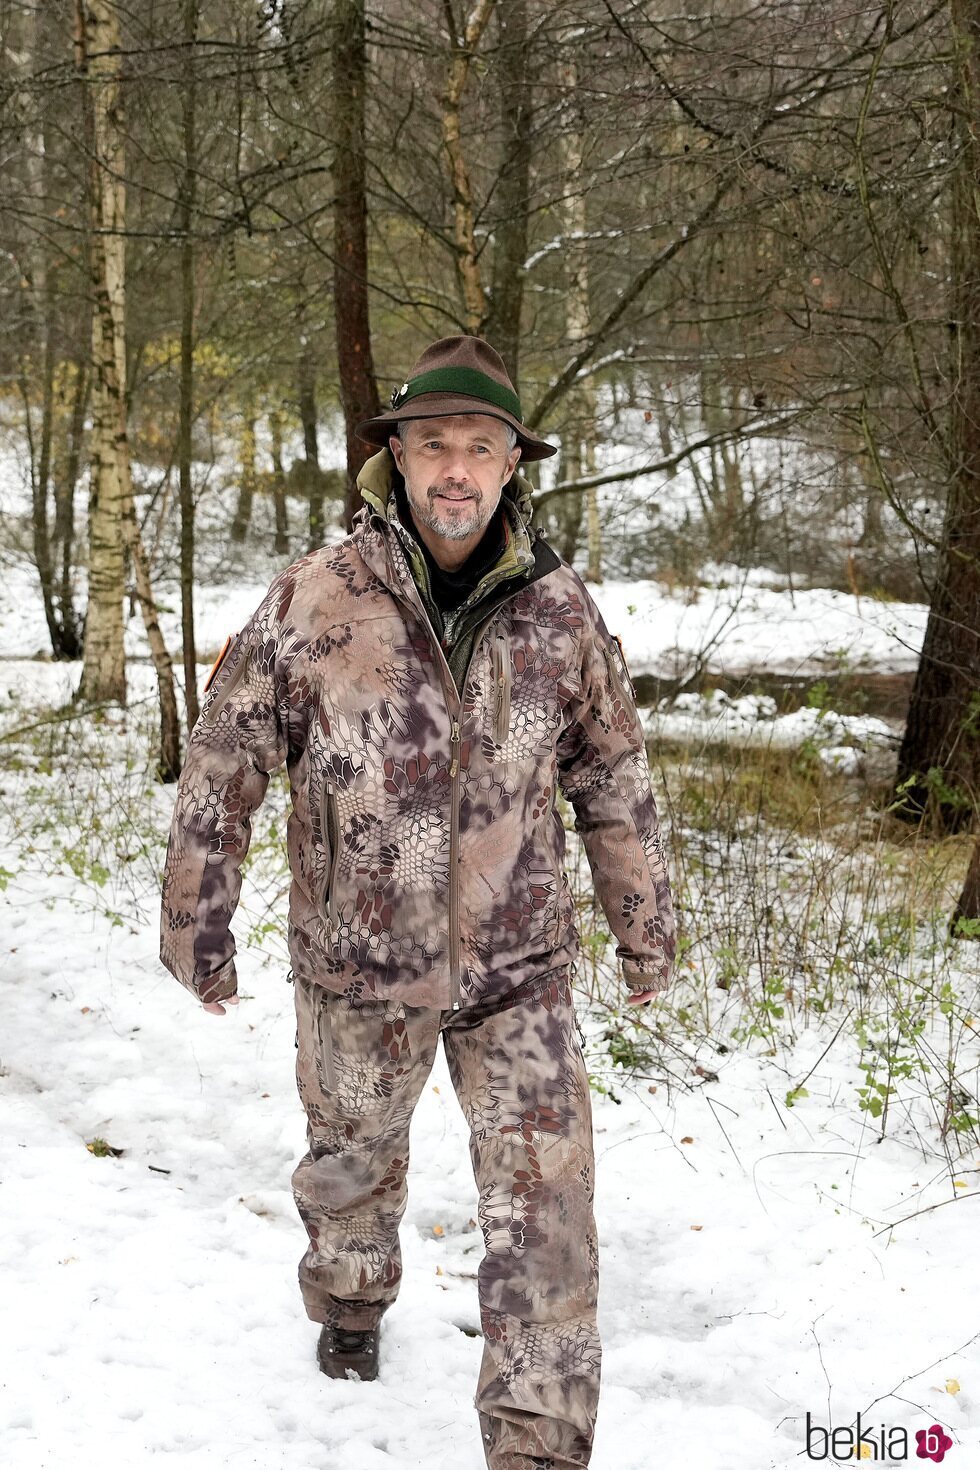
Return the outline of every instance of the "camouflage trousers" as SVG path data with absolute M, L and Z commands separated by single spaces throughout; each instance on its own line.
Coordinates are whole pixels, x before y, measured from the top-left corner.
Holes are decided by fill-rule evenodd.
M 501 1000 L 451 1011 L 381 1000 L 354 1002 L 296 975 L 298 1089 L 307 1114 L 308 1150 L 292 1174 L 293 1195 L 310 1240 L 298 1270 L 307 1316 L 351 1328 L 373 1327 L 396 1298 L 402 1274 L 398 1230 L 406 1205 L 410 1121 L 442 1037 L 450 1076 L 470 1129 L 470 1157 L 479 1195 L 478 1216 L 486 1251 L 476 1276 L 484 1347 L 475 1400 L 489 1470 L 569 1470 L 589 1464 L 599 1392 L 601 1350 L 597 1331 L 598 1247 L 593 1211 L 594 1161 L 590 1094 L 571 993 L 568 965 L 525 983 Z

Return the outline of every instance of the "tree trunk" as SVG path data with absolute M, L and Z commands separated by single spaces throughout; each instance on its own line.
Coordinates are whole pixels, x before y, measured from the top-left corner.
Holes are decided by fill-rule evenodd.
M 126 469 L 126 490 L 123 509 L 123 526 L 126 546 L 132 561 L 137 599 L 140 605 L 153 663 L 157 676 L 161 721 L 157 775 L 160 782 L 168 783 L 177 780 L 181 767 L 180 723 L 171 660 L 160 628 L 147 557 L 136 518 L 127 460 Z
M 20 379 L 30 460 L 32 496 L 32 549 L 39 580 L 44 614 L 53 656 L 58 659 L 78 654 L 72 634 L 67 637 L 58 611 L 55 581 L 55 541 L 49 518 L 56 408 L 57 343 L 62 313 L 55 293 L 58 257 L 52 250 L 48 230 L 38 229 L 24 250 L 26 299 L 30 307 L 30 321 L 20 359 Z M 40 219 L 54 191 L 51 162 L 53 142 L 49 108 L 42 102 L 35 121 L 27 124 L 26 146 L 20 150 L 25 180 L 35 216 Z M 14 46 L 7 52 L 12 86 L 21 64 L 26 78 L 36 78 L 46 62 L 45 20 L 39 7 L 23 18 L 24 46 Z M 39 373 L 41 390 L 40 440 L 36 446 L 33 419 L 33 377 Z M 33 115 L 33 96 L 21 100 L 8 95 L 11 115 L 16 116 L 22 105 L 26 116 Z
M 587 522 L 587 548 L 588 552 L 586 574 L 587 579 L 597 584 L 603 582 L 602 557 L 602 528 L 599 513 L 597 487 L 592 486 L 586 490 Z M 594 430 L 591 425 L 585 441 L 585 459 L 584 472 L 587 477 L 596 474 L 595 440 Z
M 588 256 L 584 238 L 587 231 L 587 206 L 581 182 L 583 175 L 583 116 L 578 97 L 579 82 L 577 65 L 570 48 L 568 58 L 559 64 L 559 80 L 566 102 L 564 124 L 559 139 L 563 186 L 565 195 L 562 211 L 564 237 L 566 338 L 572 352 L 579 351 L 588 340 L 591 324 Z M 591 378 L 586 377 L 570 391 L 567 404 L 570 436 L 575 444 L 574 473 L 577 478 L 595 473 L 596 426 L 596 401 Z M 591 487 L 585 493 L 587 552 L 586 578 L 597 583 L 602 581 L 602 541 L 597 488 Z M 583 508 L 579 506 L 577 519 L 580 528 Z
M 195 253 L 193 239 L 197 165 L 196 82 L 194 51 L 198 21 L 198 0 L 184 0 L 183 21 L 185 48 L 182 102 L 183 108 L 183 175 L 179 208 L 179 227 L 182 233 L 180 267 L 181 287 L 181 338 L 178 445 L 182 654 L 185 695 L 185 714 L 188 732 L 193 729 L 199 714 L 194 616 L 195 528 L 192 475 L 192 437 L 194 404 Z
M 243 408 L 239 492 L 236 511 L 231 528 L 231 541 L 237 544 L 244 543 L 250 525 L 253 511 L 256 480 L 256 430 L 254 402 L 250 395 Z
M 119 27 L 116 9 L 105 0 L 75 0 L 75 56 L 81 85 L 89 159 L 89 246 L 92 296 L 92 422 L 90 466 L 88 601 L 85 622 L 83 671 L 76 699 L 126 703 L 126 672 L 123 639 L 124 554 L 123 535 L 124 492 L 117 435 L 123 391 L 124 226 L 123 141 L 121 126 L 121 92 L 118 75 Z
M 474 226 L 474 208 L 471 181 L 463 147 L 461 119 L 462 100 L 473 59 L 493 9 L 494 0 L 478 0 L 465 23 L 462 36 L 456 33 L 450 4 L 446 6 L 446 21 L 453 24 L 450 35 L 451 52 L 445 90 L 443 94 L 441 120 L 443 143 L 447 157 L 452 197 L 455 262 L 462 299 L 466 333 L 476 334 L 481 331 L 486 312 Z
M 968 938 L 980 941 L 980 837 L 974 845 L 963 889 L 951 919 L 951 930 L 955 936 Z M 961 920 L 970 921 L 961 925 Z
M 914 819 L 929 811 L 942 831 L 959 831 L 971 822 L 980 800 L 980 0 L 950 0 L 954 50 L 953 116 L 962 140 L 961 159 L 953 185 L 952 256 L 954 352 L 951 416 L 952 472 L 927 627 L 899 758 L 896 785 L 902 814 Z
M 312 352 L 308 338 L 301 331 L 298 367 L 298 403 L 304 441 L 305 487 L 310 501 L 309 524 L 309 551 L 322 545 L 324 534 L 324 487 L 319 461 L 317 429 L 316 378 Z
M 65 432 L 64 451 L 60 458 L 56 456 L 54 473 L 55 505 L 54 545 L 61 550 L 58 596 L 63 658 L 79 659 L 83 652 L 72 596 L 71 576 L 74 547 L 74 497 L 78 480 L 90 381 L 90 375 L 84 360 L 74 364 L 74 383 L 71 398 L 71 410 Z
M 514 383 L 518 384 L 521 321 L 528 242 L 531 142 L 531 110 L 528 77 L 528 21 L 527 0 L 512 0 L 498 8 L 500 51 L 498 66 L 507 83 L 499 90 L 504 146 L 498 191 L 499 217 L 495 232 L 492 296 L 485 330 L 486 336 L 502 356 Z
M 42 242 L 39 246 L 34 286 L 42 307 L 42 319 L 39 323 L 42 366 L 42 396 L 41 439 L 36 462 L 32 464 L 32 522 L 33 552 L 41 588 L 44 613 L 54 658 L 63 657 L 62 632 L 56 612 L 54 598 L 54 572 L 48 510 L 51 475 L 55 391 L 54 314 L 56 309 L 50 279 L 50 263 L 42 257 L 45 247 Z M 25 400 L 26 412 L 30 411 L 29 400 Z
M 76 39 L 82 76 L 106 78 L 92 93 L 89 128 L 92 188 L 92 256 L 95 297 L 93 356 L 93 482 L 97 489 L 98 516 L 104 541 L 94 543 L 100 573 L 107 573 L 100 590 L 105 596 L 96 600 L 95 649 L 90 649 L 94 555 L 90 550 L 90 592 L 80 699 L 118 699 L 125 704 L 126 688 L 122 636 L 123 551 L 129 552 L 152 660 L 157 674 L 161 716 L 161 739 L 157 773 L 162 781 L 176 780 L 180 767 L 179 725 L 171 662 L 159 627 L 147 560 L 136 518 L 130 473 L 126 399 L 124 122 L 122 93 L 118 74 L 120 38 L 116 8 L 105 0 L 76 0 Z M 102 621 L 105 613 L 118 611 L 118 645 L 102 636 L 107 626 L 115 638 L 115 622 Z M 117 589 L 112 599 L 107 596 L 110 585 Z
M 288 554 L 289 546 L 286 489 L 286 480 L 282 457 L 283 447 L 283 418 L 280 410 L 274 408 L 269 415 L 269 425 L 271 441 L 271 457 L 273 465 L 273 495 L 275 518 L 275 537 L 274 548 L 277 554 Z
M 368 291 L 365 113 L 367 60 L 364 0 L 335 0 L 336 32 L 333 85 L 336 145 L 333 153 L 334 213 L 334 256 L 333 293 L 339 379 L 346 434 L 347 476 L 344 516 L 347 531 L 361 499 L 356 490 L 356 476 L 373 449 L 355 436 L 355 425 L 380 412 L 371 345 Z M 323 544 L 322 489 L 320 490 L 318 523 L 311 522 L 311 547 Z

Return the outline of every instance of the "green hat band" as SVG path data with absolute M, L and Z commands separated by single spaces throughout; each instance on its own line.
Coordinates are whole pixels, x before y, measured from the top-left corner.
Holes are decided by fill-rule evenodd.
M 518 395 L 477 369 L 458 367 L 434 369 L 421 374 L 405 383 L 392 394 L 391 405 L 393 409 L 399 408 L 405 403 L 423 394 L 436 392 L 455 393 L 483 400 L 509 413 L 520 422 L 524 422 Z

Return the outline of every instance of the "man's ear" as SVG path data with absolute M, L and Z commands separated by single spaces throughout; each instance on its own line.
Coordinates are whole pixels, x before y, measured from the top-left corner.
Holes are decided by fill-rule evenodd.
M 403 456 L 404 452 L 402 442 L 395 434 L 389 437 L 389 447 L 394 458 L 396 466 L 399 471 L 403 473 Z

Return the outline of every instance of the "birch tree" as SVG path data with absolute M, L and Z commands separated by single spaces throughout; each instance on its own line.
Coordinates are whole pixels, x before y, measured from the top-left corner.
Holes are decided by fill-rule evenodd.
M 88 182 L 90 282 L 92 305 L 92 362 L 89 515 L 88 601 L 85 619 L 83 665 L 78 697 L 88 702 L 115 701 L 125 705 L 127 696 L 123 610 L 125 583 L 124 528 L 125 437 L 119 434 L 125 418 L 124 261 L 125 177 L 121 87 L 119 77 L 120 27 L 115 7 L 102 0 L 75 0 L 75 65 L 80 84 L 89 165 Z
M 123 637 L 124 548 L 129 552 L 142 616 L 157 677 L 162 722 L 157 769 L 161 781 L 175 780 L 180 768 L 179 725 L 171 661 L 159 625 L 148 562 L 136 518 L 131 479 L 126 401 L 125 168 L 125 123 L 120 73 L 121 41 L 117 9 L 107 0 L 75 0 L 76 67 L 86 87 L 83 102 L 89 157 L 91 283 L 93 296 L 92 392 L 93 420 L 91 453 L 89 604 L 86 621 L 82 676 L 77 696 L 82 701 L 111 700 L 126 704 L 126 672 Z

